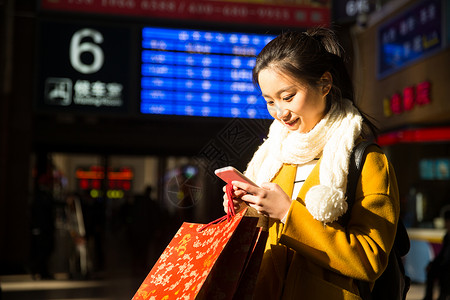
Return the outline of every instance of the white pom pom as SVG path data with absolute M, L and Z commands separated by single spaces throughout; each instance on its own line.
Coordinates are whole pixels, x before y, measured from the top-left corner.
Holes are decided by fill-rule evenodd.
M 324 224 L 335 221 L 336 220 L 347 211 L 348 206 L 346 201 L 345 196 L 342 190 L 334 189 L 324 185 L 318 185 L 311 188 L 308 192 L 306 196 L 305 201 L 306 207 L 311 214 L 316 220 L 324 222 Z

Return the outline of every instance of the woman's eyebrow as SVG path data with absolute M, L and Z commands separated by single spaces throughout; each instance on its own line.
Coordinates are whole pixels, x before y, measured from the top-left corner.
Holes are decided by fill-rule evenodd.
M 292 86 L 288 86 L 281 89 L 276 92 L 275 95 L 280 95 L 280 94 L 293 88 L 294 86 L 293 84 Z M 262 93 L 262 96 L 267 98 L 271 98 L 271 96 L 266 94 Z

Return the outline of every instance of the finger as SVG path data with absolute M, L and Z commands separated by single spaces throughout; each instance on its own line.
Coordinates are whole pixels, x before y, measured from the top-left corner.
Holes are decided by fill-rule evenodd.
M 223 207 L 226 214 L 228 210 L 228 201 L 224 200 L 223 203 Z
M 244 203 L 243 201 L 239 200 L 233 200 L 233 204 L 235 208 L 236 209 L 241 208 Z
M 235 205 L 243 203 L 242 202 L 242 200 L 240 199 L 233 199 L 233 204 Z
M 277 185 L 277 184 L 270 182 L 266 182 L 261 184 L 261 188 L 267 189 L 270 190 L 275 190 Z
M 245 203 L 249 206 L 253 208 L 257 211 L 258 214 L 261 214 L 266 215 L 266 212 L 262 209 L 263 208 L 259 206 L 254 204 L 247 203 Z
M 233 186 L 237 187 L 242 190 L 246 191 L 248 193 L 253 194 L 257 192 L 259 188 L 260 187 L 256 187 L 250 184 L 238 181 L 232 181 Z
M 241 189 L 237 189 L 239 190 L 234 191 L 234 197 L 236 198 L 240 198 L 245 195 L 247 194 L 247 192 Z
M 247 193 L 243 190 L 238 188 L 239 187 L 233 186 L 233 196 L 239 198 L 243 195 Z M 226 187 L 225 185 L 222 189 L 225 194 L 226 194 L 227 190 L 226 192 Z
M 247 194 L 243 196 L 242 195 L 241 199 L 250 205 L 251 204 L 255 206 L 260 206 L 260 202 L 258 197 L 250 194 Z

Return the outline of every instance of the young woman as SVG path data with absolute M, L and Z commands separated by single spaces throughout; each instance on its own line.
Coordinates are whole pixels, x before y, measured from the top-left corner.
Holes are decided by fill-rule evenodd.
M 361 299 L 357 281 L 373 283 L 386 267 L 389 253 L 393 245 L 400 209 L 397 186 L 394 170 L 381 150 L 374 146 L 368 148 L 361 176 L 358 182 L 355 199 L 347 226 L 340 225 L 339 218 L 347 211 L 346 190 L 350 153 L 355 145 L 373 132 L 374 127 L 360 112 L 354 104 L 352 83 L 341 57 L 341 48 L 333 32 L 329 29 L 317 28 L 302 32 L 285 32 L 272 41 L 259 53 L 253 72 L 254 81 L 260 88 L 270 113 L 275 120 L 270 127 L 268 137 L 255 153 L 247 168 L 245 174 L 260 186 L 255 187 L 242 182 L 234 182 L 234 204 L 237 211 L 248 206 L 269 218 L 269 235 L 253 299 Z M 224 206 L 226 211 L 227 199 L 224 195 Z

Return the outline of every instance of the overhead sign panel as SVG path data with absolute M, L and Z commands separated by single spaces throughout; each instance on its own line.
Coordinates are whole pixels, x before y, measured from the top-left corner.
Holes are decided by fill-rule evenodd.
M 127 110 L 130 96 L 130 64 L 128 60 L 130 56 L 130 47 L 117 47 L 118 44 L 129 45 L 131 40 L 129 29 L 103 26 L 57 22 L 41 22 L 40 27 L 38 89 L 37 108 L 72 110 L 76 109 L 96 111 L 118 111 L 123 112 Z
M 94 13 L 150 17 L 169 19 L 179 19 L 225 23 L 230 24 L 240 23 L 258 25 L 304 27 L 321 26 L 330 26 L 330 1 L 325 0 L 319 1 L 303 1 L 301 5 L 296 5 L 286 1 L 265 1 L 265 3 L 255 3 L 255 1 L 222 1 L 200 0 L 123 0 L 119 1 L 113 0 L 41 0 L 41 9 L 48 10 L 90 13 Z
M 141 112 L 145 114 L 160 114 L 193 116 L 216 117 L 269 118 L 265 101 L 260 95 L 260 91 L 252 84 L 252 69 L 255 63 L 255 57 L 268 42 L 275 37 L 270 35 L 223 32 L 150 27 L 144 27 L 142 31 L 141 78 Z
M 427 0 L 421 2 L 381 25 L 378 30 L 378 76 L 381 78 L 390 74 L 402 68 L 443 48 L 444 42 L 442 20 L 442 0 Z

